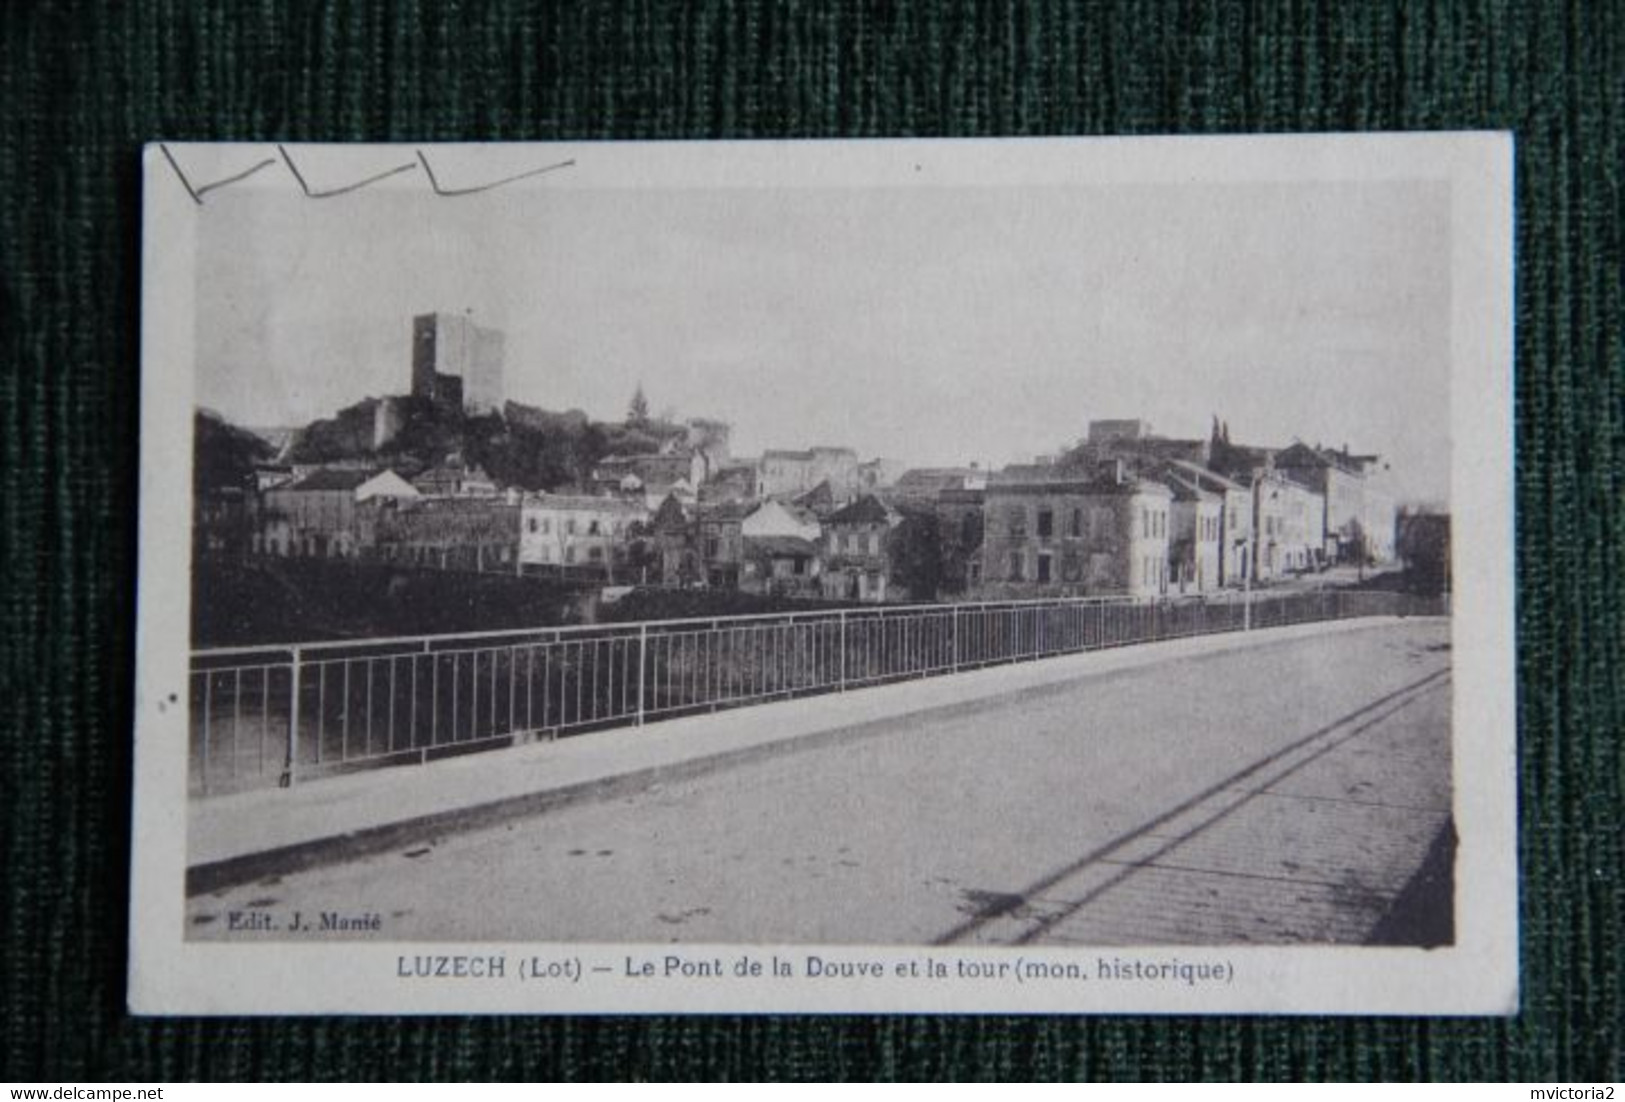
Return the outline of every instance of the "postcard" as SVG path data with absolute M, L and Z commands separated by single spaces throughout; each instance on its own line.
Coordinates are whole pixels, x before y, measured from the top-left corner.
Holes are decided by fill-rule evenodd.
M 153 144 L 145 150 L 139 602 L 129 1002 L 138 1014 L 844 1012 L 1515 1014 L 1518 1004 L 1512 493 L 1512 141 L 1507 134 L 1441 133 L 1191 138 L 410 145 Z

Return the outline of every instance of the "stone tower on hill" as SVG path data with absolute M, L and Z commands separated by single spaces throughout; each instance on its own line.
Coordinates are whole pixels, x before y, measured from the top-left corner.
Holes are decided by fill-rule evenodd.
M 472 413 L 500 412 L 504 399 L 504 334 L 499 330 L 476 325 L 466 314 L 430 313 L 413 318 L 412 391 L 414 396 L 425 398 Z

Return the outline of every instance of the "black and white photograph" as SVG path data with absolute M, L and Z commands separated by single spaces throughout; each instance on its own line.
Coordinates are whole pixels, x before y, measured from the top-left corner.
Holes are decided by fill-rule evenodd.
M 1517 999 L 1511 530 L 1511 143 L 1505 134 L 1416 134 L 1255 138 L 414 146 L 152 145 L 145 160 L 141 547 L 131 1005 L 144 1013 L 810 1011 L 1513 1013 Z

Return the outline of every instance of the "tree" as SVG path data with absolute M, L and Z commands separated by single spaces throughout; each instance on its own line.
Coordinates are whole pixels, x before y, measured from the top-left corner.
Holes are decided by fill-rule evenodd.
M 649 404 L 640 381 L 629 404 L 626 420 L 629 425 L 642 427 L 649 422 Z
M 232 424 L 211 411 L 199 410 L 194 415 L 194 494 L 200 496 L 226 490 L 245 492 L 256 488 L 255 465 L 270 460 L 274 451 L 270 444 L 256 435 Z
M 904 589 L 911 598 L 922 600 L 934 600 L 943 587 L 943 568 L 944 552 L 940 532 L 934 517 L 926 514 L 907 515 L 893 530 L 889 540 L 893 581 Z

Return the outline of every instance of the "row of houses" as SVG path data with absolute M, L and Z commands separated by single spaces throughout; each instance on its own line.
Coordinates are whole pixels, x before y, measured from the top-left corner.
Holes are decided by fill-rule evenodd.
M 248 551 L 268 555 L 364 558 L 441 568 L 571 574 L 614 583 L 698 587 L 853 601 L 929 600 L 945 596 L 1156 595 L 1201 593 L 1264 583 L 1338 563 L 1382 564 L 1394 556 L 1394 506 L 1372 471 L 1377 458 L 1296 443 L 1278 450 L 1234 445 L 1218 423 L 1207 441 L 1161 438 L 1140 422 L 1091 422 L 1087 437 L 1068 454 L 988 472 L 980 467 L 898 469 L 834 448 L 768 453 L 742 467 L 726 454 L 726 426 L 700 421 L 682 446 L 605 463 L 591 484 L 575 492 L 535 493 L 504 489 L 456 456 L 414 477 L 360 466 L 262 471 L 261 491 L 243 504 Z
M 724 587 L 795 596 L 818 596 L 822 592 L 821 517 L 810 504 L 772 498 L 700 504 L 672 492 L 652 511 L 639 493 L 528 493 L 497 489 L 477 471 L 464 471 L 455 460 L 411 480 L 392 470 L 351 466 L 271 473 L 264 488 L 227 517 L 216 513 L 205 527 L 209 550 L 229 551 L 226 532 L 243 531 L 242 551 L 269 556 L 363 559 L 443 569 L 570 575 L 613 583 Z M 829 502 L 826 494 L 809 494 L 806 503 Z
M 710 419 L 692 419 L 662 438 L 656 451 L 634 454 L 612 454 L 599 461 L 591 475 L 589 490 L 594 493 L 641 497 L 652 512 L 669 496 L 675 496 L 685 506 L 730 502 L 751 503 L 769 499 L 789 500 L 818 491 L 838 504 L 848 504 L 862 494 L 889 488 L 903 472 L 902 463 L 880 457 L 862 461 L 853 449 L 842 446 L 815 445 L 806 449 L 767 449 L 760 456 L 736 457 L 730 452 L 730 425 Z
M 617 569 L 628 570 L 631 539 L 646 521 L 649 513 L 635 499 L 585 494 L 536 494 L 513 491 L 428 493 L 392 470 L 326 469 L 313 471 L 263 491 L 248 508 L 249 552 L 274 556 L 368 559 L 440 569 L 571 574 L 614 580 Z
M 1235 445 L 1218 421 L 1208 440 L 1161 437 L 1140 421 L 1092 421 L 1088 435 L 1070 454 L 1000 471 L 983 483 L 985 534 L 982 556 L 971 564 L 983 588 L 1012 593 L 1049 592 L 1198 593 L 1265 583 L 1342 564 L 1381 565 L 1394 560 L 1395 502 L 1383 479 L 1378 457 L 1296 443 L 1280 449 Z

